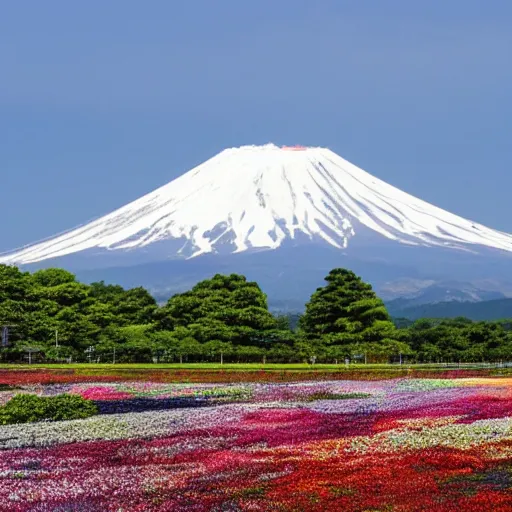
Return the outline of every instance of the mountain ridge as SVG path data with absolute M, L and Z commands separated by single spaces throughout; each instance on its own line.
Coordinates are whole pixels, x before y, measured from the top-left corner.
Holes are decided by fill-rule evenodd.
M 512 298 L 503 298 L 476 302 L 462 301 L 454 301 L 422 304 L 402 307 L 398 307 L 388 302 L 386 306 L 391 316 L 395 318 L 405 318 L 413 321 L 422 318 L 450 318 L 463 317 L 468 318 L 474 321 L 495 321 L 507 319 L 512 319 Z

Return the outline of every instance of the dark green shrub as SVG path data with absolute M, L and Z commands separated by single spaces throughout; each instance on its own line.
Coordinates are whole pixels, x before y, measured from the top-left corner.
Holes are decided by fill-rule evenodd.
M 27 423 L 48 420 L 53 421 L 79 419 L 90 417 L 98 412 L 96 407 L 92 402 L 77 395 L 73 395 L 63 394 L 52 397 L 43 397 L 27 394 L 17 394 L 3 406 L 0 409 L 0 424 L 8 424 Z
M 87 418 L 98 413 L 98 411 L 93 402 L 84 398 L 79 395 L 63 394 L 48 398 L 48 408 L 49 418 L 54 421 L 77 419 Z
M 0 423 L 4 424 L 36 422 L 46 418 L 46 411 L 47 409 L 46 398 L 42 398 L 35 395 L 23 394 L 18 394 L 9 400 L 4 406 L 0 408 Z

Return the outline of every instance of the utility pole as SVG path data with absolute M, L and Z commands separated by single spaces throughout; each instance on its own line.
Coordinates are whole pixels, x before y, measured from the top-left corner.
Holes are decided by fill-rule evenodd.
M 113 364 L 115 364 L 116 360 L 116 351 L 114 346 L 113 351 Z
M 59 348 L 58 333 L 58 329 L 55 329 L 55 345 L 57 358 L 57 362 L 59 359 Z

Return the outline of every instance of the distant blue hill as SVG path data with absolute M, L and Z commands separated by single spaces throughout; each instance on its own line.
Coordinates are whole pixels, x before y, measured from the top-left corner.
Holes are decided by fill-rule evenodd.
M 405 305 L 403 301 L 392 301 L 387 304 L 388 310 L 393 317 L 398 318 L 406 318 L 412 320 L 416 320 L 420 318 L 446 318 L 465 317 L 477 321 L 491 321 L 512 318 L 512 298 L 506 298 L 502 299 L 492 300 L 477 302 L 463 302 L 455 301 L 416 305 L 410 306 Z

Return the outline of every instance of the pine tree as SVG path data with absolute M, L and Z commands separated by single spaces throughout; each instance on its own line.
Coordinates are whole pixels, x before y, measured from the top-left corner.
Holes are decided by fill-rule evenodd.
M 371 286 L 363 281 L 351 271 L 339 268 L 331 271 L 325 279 L 326 285 L 316 290 L 307 304 L 305 314 L 301 317 L 300 326 L 303 333 L 310 339 L 316 339 L 323 338 L 326 343 L 338 345 L 378 343 L 393 337 L 395 328 L 382 300 L 378 298 Z

